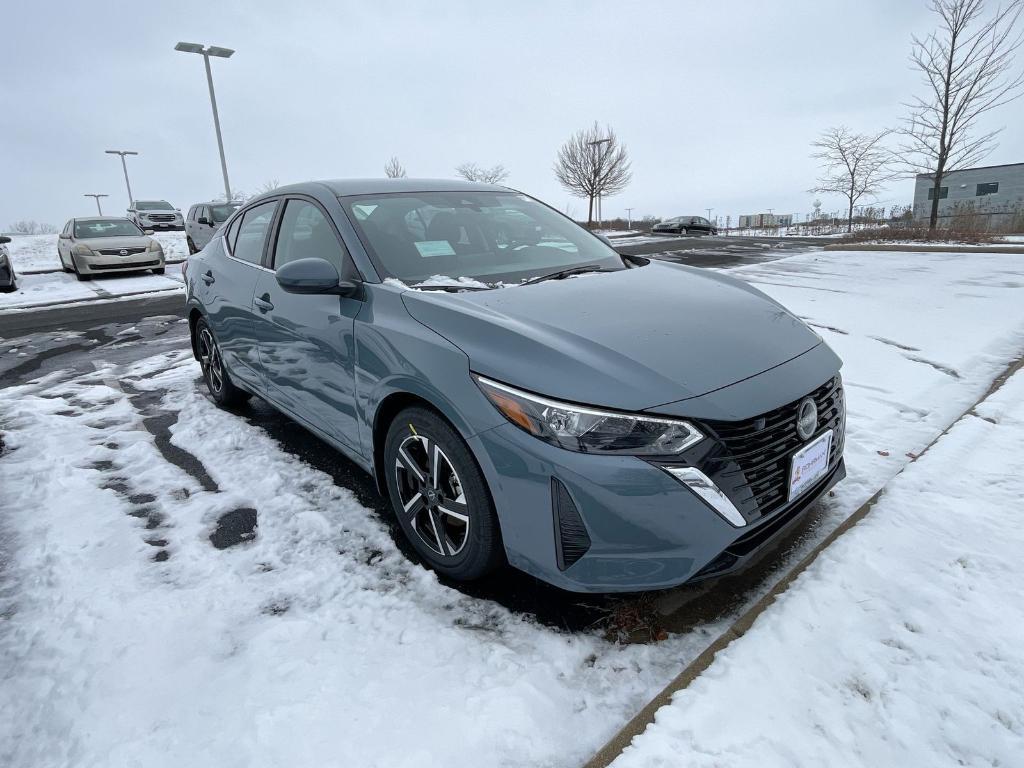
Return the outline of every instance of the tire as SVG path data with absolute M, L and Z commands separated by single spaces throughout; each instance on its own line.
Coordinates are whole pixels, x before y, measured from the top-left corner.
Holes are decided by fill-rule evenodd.
M 219 346 L 205 318 L 199 318 L 194 329 L 196 346 L 199 356 L 204 380 L 213 399 L 219 406 L 229 408 L 243 404 L 251 395 L 234 385 L 227 370 L 223 365 Z
M 435 571 L 458 581 L 472 581 L 487 574 L 504 563 L 504 551 L 497 517 L 487 484 L 467 445 L 449 423 L 436 413 L 423 407 L 413 407 L 401 411 L 389 426 L 384 449 L 384 470 L 391 505 L 404 534 L 420 556 Z M 434 481 L 434 466 L 439 470 Z
M 193 242 L 191 238 L 187 236 L 186 242 L 189 255 L 194 255 L 199 251 L 195 247 Z
M 64 273 L 72 273 L 74 270 L 66 266 L 62 257 L 58 249 L 58 258 L 61 268 Z
M 161 267 L 157 268 L 153 268 L 151 272 L 155 275 L 161 275 L 165 274 L 166 268 L 164 267 Z
M 688 230 L 685 228 L 680 228 L 679 233 L 680 236 L 685 236 L 688 234 Z
M 8 293 L 12 293 L 16 291 L 17 287 L 16 282 L 12 281 L 9 285 L 5 286 L 0 286 L 0 292 Z

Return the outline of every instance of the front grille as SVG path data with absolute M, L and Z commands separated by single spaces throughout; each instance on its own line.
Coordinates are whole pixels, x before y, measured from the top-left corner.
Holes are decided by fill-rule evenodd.
M 117 249 L 119 248 L 111 249 L 101 249 L 97 252 L 102 255 L 113 256 L 117 256 L 121 255 L 122 251 L 126 251 L 126 255 L 132 255 L 144 252 L 147 247 L 129 247 L 131 248 Z
M 153 221 L 162 222 L 173 222 L 176 218 L 174 214 L 146 214 L 145 217 Z
M 90 270 L 105 270 L 128 269 L 144 269 L 159 266 L 160 262 L 157 260 L 153 261 L 125 263 L 105 264 L 90 264 Z
M 725 453 L 709 460 L 716 482 L 750 522 L 772 514 L 787 505 L 790 456 L 804 444 L 796 430 L 797 413 L 802 397 L 782 407 L 745 421 L 706 421 L 703 426 L 725 447 Z M 834 466 L 842 452 L 844 437 L 844 396 L 840 378 L 836 376 L 810 394 L 818 408 L 818 421 L 815 436 L 830 428 L 834 432 L 829 458 L 829 468 Z

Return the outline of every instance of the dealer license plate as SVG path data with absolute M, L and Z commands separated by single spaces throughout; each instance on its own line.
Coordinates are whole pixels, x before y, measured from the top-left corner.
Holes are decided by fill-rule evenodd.
M 830 429 L 792 455 L 789 479 L 789 500 L 795 499 L 818 481 L 827 473 L 831 445 L 834 433 Z

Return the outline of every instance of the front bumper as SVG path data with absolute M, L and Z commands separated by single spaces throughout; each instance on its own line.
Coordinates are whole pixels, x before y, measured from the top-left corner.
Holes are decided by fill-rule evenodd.
M 162 252 L 147 252 L 124 257 L 114 255 L 72 256 L 79 272 L 91 275 L 165 268 L 165 259 Z
M 185 231 L 185 226 L 183 222 L 151 222 L 144 220 L 140 220 L 139 225 L 143 230 L 166 231 Z
M 734 527 L 683 484 L 661 467 L 635 457 L 573 453 L 540 441 L 509 423 L 476 435 L 469 441 L 489 483 L 501 524 L 506 553 L 511 564 L 543 580 L 570 591 L 603 593 L 644 591 L 666 588 L 738 569 L 782 535 L 813 506 L 813 502 L 846 475 L 841 454 L 821 481 L 777 513 L 743 527 Z M 564 568 L 563 535 L 555 492 L 560 483 L 578 510 L 589 546 L 580 558 Z

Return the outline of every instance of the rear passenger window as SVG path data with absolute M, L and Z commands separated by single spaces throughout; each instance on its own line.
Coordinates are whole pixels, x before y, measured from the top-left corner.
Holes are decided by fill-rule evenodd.
M 344 274 L 345 252 L 325 216 L 318 206 L 302 200 L 293 199 L 288 201 L 283 215 L 275 248 L 274 263 L 275 269 L 289 262 L 305 258 L 321 258 L 327 260 L 337 268 L 339 275 Z
M 236 258 L 254 264 L 260 264 L 268 230 L 276 208 L 276 201 L 271 201 L 256 206 L 246 211 L 242 217 L 232 244 L 232 255 Z M 233 233 L 229 232 L 229 240 Z

